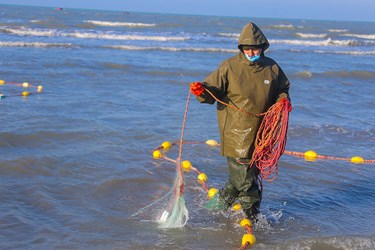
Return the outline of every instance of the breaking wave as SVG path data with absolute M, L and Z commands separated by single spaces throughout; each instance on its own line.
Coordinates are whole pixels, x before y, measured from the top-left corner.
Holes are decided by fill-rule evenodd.
M 275 39 L 269 39 L 270 43 L 277 44 L 288 44 L 292 45 L 311 46 L 357 46 L 361 44 L 358 41 L 354 40 L 334 40 L 330 38 L 323 40 L 297 40 L 279 39 L 281 40 Z
M 363 56 L 371 56 L 375 55 L 375 50 L 366 51 L 358 50 L 351 50 L 347 51 L 343 50 L 339 50 L 335 51 L 336 50 L 312 50 L 296 49 L 292 49 L 290 50 L 291 52 L 300 53 L 309 52 L 321 54 L 331 54 L 344 55 Z
M 233 38 L 237 38 L 241 35 L 238 33 L 219 33 L 217 34 L 218 36 L 227 37 Z
M 296 33 L 297 38 L 298 37 L 305 38 L 326 38 L 327 36 L 327 34 L 317 34 L 301 33 Z
M 190 37 L 176 36 L 148 36 L 144 35 L 128 34 L 108 32 L 81 32 L 77 31 L 71 32 L 64 32 L 56 30 L 50 29 L 31 29 L 22 27 L 18 28 L 5 27 L 1 27 L 0 32 L 14 34 L 22 36 L 36 36 L 59 37 L 71 37 L 87 39 L 95 39 L 118 40 L 141 40 L 164 41 L 181 41 L 188 40 Z
M 237 53 L 239 49 L 233 49 L 213 48 L 199 48 L 189 47 L 185 48 L 169 47 L 147 47 L 137 46 L 117 45 L 119 46 L 113 45 L 115 46 L 103 46 L 105 47 L 114 49 L 131 50 L 138 50 L 138 51 L 142 50 L 147 51 L 154 50 L 159 51 L 180 52 L 184 52 L 182 51 L 189 52 L 214 52 L 233 53 Z
M 346 29 L 330 29 L 327 31 L 334 33 L 338 33 L 345 32 L 349 31 Z
M 337 51 L 331 51 L 317 50 L 312 51 L 315 53 L 327 54 L 326 53 L 332 54 L 336 54 L 353 55 L 357 56 L 368 55 L 375 55 L 375 50 L 369 51 Z
M 36 42 L 17 42 L 11 41 L 13 42 L 7 41 L 0 41 L 0 47 L 39 47 L 43 48 L 54 47 L 66 47 L 64 48 L 71 47 L 78 47 L 78 46 L 68 43 L 54 43 Z
M 352 71 L 335 71 L 317 72 L 313 72 L 306 70 L 307 71 L 302 71 L 295 73 L 296 76 L 306 78 L 318 77 L 322 77 L 326 78 L 329 77 L 331 78 L 342 77 L 354 79 L 375 79 L 375 72 L 373 71 L 358 71 L 360 70 Z
M 128 27 L 153 27 L 157 25 L 154 23 L 140 23 L 122 22 L 116 22 L 104 21 L 90 20 L 86 20 L 83 22 L 88 23 L 98 26 L 103 26 L 114 27 L 118 26 L 123 27 L 123 26 Z
M 366 39 L 375 40 L 375 34 L 353 34 L 348 33 L 344 34 L 341 34 L 341 36 L 352 37 L 360 38 L 362 39 Z
M 288 29 L 288 30 L 296 28 L 295 27 L 295 26 L 291 24 L 280 24 L 276 25 L 271 25 L 267 28 L 278 29 Z

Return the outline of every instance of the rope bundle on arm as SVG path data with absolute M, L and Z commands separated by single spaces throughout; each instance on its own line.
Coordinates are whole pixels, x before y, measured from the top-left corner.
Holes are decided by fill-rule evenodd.
M 284 98 L 276 103 L 268 109 L 268 111 L 264 113 L 264 117 L 258 131 L 255 143 L 255 147 L 250 164 L 251 167 L 254 164 L 260 170 L 260 174 L 262 178 L 268 181 L 271 181 L 275 179 L 278 173 L 278 160 L 284 152 L 287 138 L 287 131 L 288 127 L 289 113 L 291 110 L 291 105 L 288 99 Z

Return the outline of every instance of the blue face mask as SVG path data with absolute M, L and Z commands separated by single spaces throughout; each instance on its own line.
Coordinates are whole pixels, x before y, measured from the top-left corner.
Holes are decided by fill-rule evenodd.
M 253 62 L 257 62 L 260 58 L 260 54 L 252 56 L 251 57 L 246 54 L 245 53 L 245 57 L 250 61 Z

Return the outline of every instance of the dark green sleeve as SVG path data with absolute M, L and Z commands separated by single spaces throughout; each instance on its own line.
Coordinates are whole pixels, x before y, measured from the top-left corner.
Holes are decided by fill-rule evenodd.
M 278 88 L 276 96 L 276 102 L 277 102 L 283 98 L 287 98 L 290 101 L 289 91 L 290 83 L 288 79 L 282 69 L 279 66 L 279 77 L 278 75 L 279 83 Z
M 213 95 L 219 99 L 222 99 L 222 97 L 225 93 L 227 88 L 227 79 L 225 71 L 222 66 L 221 66 L 210 74 L 210 75 L 206 77 L 202 83 L 206 89 L 208 89 Z M 215 104 L 215 99 L 206 91 L 199 97 L 196 98 L 202 103 Z

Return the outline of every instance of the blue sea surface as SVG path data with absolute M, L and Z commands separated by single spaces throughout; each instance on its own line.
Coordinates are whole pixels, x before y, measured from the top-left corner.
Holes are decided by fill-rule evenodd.
M 293 108 L 290 117 L 286 150 L 300 152 L 312 150 L 321 155 L 348 158 L 358 155 L 367 160 L 375 160 L 375 23 L 183 15 L 33 7 L 0 5 L 0 78 L 6 82 L 0 89 L 1 126 L 0 133 L 0 249 L 239 249 L 244 231 L 238 223 L 240 212 L 213 212 L 205 209 L 206 194 L 193 171 L 184 174 L 185 185 L 184 196 L 190 219 L 183 228 L 164 229 L 156 222 L 169 204 L 169 196 L 176 174 L 175 163 L 153 158 L 151 152 L 164 141 L 177 142 L 180 137 L 190 82 L 201 81 L 225 59 L 237 54 L 237 40 L 243 26 L 251 20 L 261 28 L 271 44 L 266 54 L 277 61 L 291 82 L 290 92 Z M 375 164 L 353 164 L 346 160 L 324 160 L 310 161 L 284 154 L 280 159 L 278 177 L 272 182 L 263 181 L 264 191 L 260 220 L 252 227 L 258 243 L 250 249 L 375 249 Z M 199 144 L 183 144 L 183 157 L 208 176 L 207 187 L 223 187 L 228 175 L 226 161 L 217 148 L 207 146 L 203 142 L 209 139 L 219 140 L 215 106 L 200 104 L 192 97 L 187 114 L 184 139 Z M 178 149 L 175 145 L 167 154 L 172 160 L 178 156 Z M 20 86 L 24 81 L 33 86 L 29 89 Z M 43 93 L 35 92 L 38 85 L 43 86 Z M 22 97 L 23 91 L 30 91 L 31 95 Z

